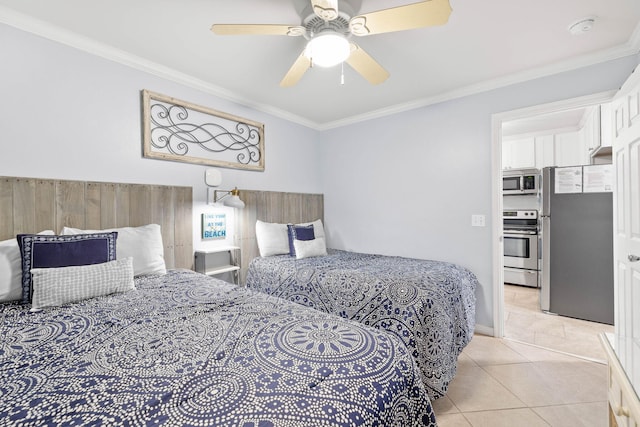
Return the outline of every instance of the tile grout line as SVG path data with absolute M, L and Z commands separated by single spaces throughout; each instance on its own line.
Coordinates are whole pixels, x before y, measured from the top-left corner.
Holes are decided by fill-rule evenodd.
M 551 348 L 519 340 L 515 338 L 503 337 L 504 340 L 511 341 L 516 343 L 533 347 L 543 350 L 552 352 L 579 359 L 586 361 L 605 365 L 607 364 L 606 360 L 602 360 L 572 353 L 569 353 L 561 350 L 551 349 Z M 516 351 L 518 350 L 513 350 L 521 354 L 523 357 L 527 357 Z

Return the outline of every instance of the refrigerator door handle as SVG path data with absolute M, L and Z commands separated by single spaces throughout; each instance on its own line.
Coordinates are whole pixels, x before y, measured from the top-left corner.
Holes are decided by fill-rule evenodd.
M 539 235 L 540 239 L 539 249 L 540 257 L 539 263 L 540 297 L 540 307 L 542 311 L 547 312 L 550 310 L 550 258 L 550 215 L 543 215 L 540 222 L 541 230 Z

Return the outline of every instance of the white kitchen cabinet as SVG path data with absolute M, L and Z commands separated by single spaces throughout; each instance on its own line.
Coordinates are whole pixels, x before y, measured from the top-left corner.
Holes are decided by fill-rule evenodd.
M 513 168 L 511 166 L 511 156 L 512 146 L 510 142 L 505 140 L 502 144 L 502 169 L 504 170 Z
M 585 162 L 585 151 L 579 132 L 575 131 L 576 132 L 570 132 L 560 133 L 555 135 L 555 147 L 554 154 L 555 166 L 563 167 L 564 166 L 573 166 L 589 164 L 589 162 Z
M 611 163 L 611 147 L 612 133 L 610 104 L 601 104 L 586 109 L 579 126 L 552 130 L 547 133 L 538 131 L 527 134 L 511 135 L 503 140 L 503 169 L 532 168 L 541 169 L 545 167 L 562 166 L 572 166 Z
M 533 137 L 508 139 L 503 142 L 503 169 L 535 168 L 540 169 L 553 166 L 567 166 L 586 165 L 590 164 L 590 157 L 580 131 L 567 132 Z
M 602 163 L 612 163 L 612 151 L 613 129 L 612 123 L 613 123 L 611 104 L 607 103 L 600 106 L 600 118 L 599 139 L 598 144 L 590 153 L 591 159 L 592 159 L 591 163 L 597 164 Z
M 579 149 L 579 156 L 581 161 L 580 165 L 587 165 L 591 164 L 591 153 L 594 149 L 595 139 L 590 129 L 585 126 L 580 130 L 579 135 L 580 140 Z
M 503 142 L 503 169 L 511 169 L 534 168 L 535 166 L 536 155 L 535 138 L 531 137 L 525 137 L 527 138 L 508 139 Z
M 588 152 L 591 152 L 600 146 L 600 106 L 595 106 L 588 109 L 585 114 L 583 130 L 583 135 L 585 147 Z
M 601 123 L 600 132 L 600 147 L 612 147 L 613 131 L 613 127 L 612 125 L 613 121 L 611 103 L 609 103 L 600 105 L 600 125 Z
M 535 138 L 535 151 L 536 155 L 535 166 L 537 169 L 541 169 L 545 167 L 555 166 L 555 139 L 554 135 L 543 135 Z

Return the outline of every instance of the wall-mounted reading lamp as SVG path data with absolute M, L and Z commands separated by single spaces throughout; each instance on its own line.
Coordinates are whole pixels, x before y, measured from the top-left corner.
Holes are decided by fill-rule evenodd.
M 245 203 L 240 199 L 239 195 L 239 191 L 237 187 L 232 190 L 214 190 L 214 196 L 213 203 L 217 203 L 222 200 L 225 199 L 223 203 L 224 205 L 229 207 L 241 209 L 245 207 Z
M 207 199 L 208 204 L 214 204 L 219 203 L 222 201 L 225 206 L 241 209 L 245 207 L 245 203 L 239 198 L 239 191 L 237 187 L 232 190 L 213 190 L 208 188 Z M 208 187 L 215 187 L 219 186 L 222 181 L 221 173 L 216 169 L 207 169 L 205 172 L 205 182 Z

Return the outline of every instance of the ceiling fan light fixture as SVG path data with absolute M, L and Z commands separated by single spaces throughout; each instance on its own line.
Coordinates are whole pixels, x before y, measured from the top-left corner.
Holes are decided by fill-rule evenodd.
M 311 39 L 308 43 L 304 54 L 311 60 L 313 64 L 322 67 L 331 67 L 339 64 L 343 62 L 349 57 L 351 49 L 350 45 L 346 37 L 336 33 L 330 33 L 326 34 L 321 34 Z

